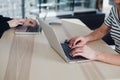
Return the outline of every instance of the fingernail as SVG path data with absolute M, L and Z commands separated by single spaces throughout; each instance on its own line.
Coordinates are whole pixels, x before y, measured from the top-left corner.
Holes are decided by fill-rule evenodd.
M 34 24 L 32 23 L 34 22 L 30 21 L 31 24 Z

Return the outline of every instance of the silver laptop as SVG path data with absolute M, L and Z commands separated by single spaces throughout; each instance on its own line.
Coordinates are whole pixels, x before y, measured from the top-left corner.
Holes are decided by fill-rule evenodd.
M 39 18 L 38 19 L 38 20 L 42 28 L 42 29 L 46 36 L 51 47 L 56 51 L 57 51 L 57 52 L 65 61 L 70 63 L 81 62 L 89 61 L 89 60 L 85 58 L 80 56 L 76 57 L 74 57 L 70 56 L 70 53 L 72 49 L 69 47 L 67 41 L 66 41 L 62 43 L 61 44 L 57 37 L 54 31 L 49 24 L 45 23 L 46 22 Z
M 39 34 L 41 32 L 41 28 L 39 24 L 37 26 L 33 27 L 28 26 L 20 25 L 16 27 L 15 34 Z

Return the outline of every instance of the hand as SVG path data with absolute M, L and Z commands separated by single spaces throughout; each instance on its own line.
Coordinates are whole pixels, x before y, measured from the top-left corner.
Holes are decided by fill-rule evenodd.
M 70 44 L 69 44 L 71 48 L 79 47 L 80 46 L 84 46 L 87 42 L 85 38 L 83 37 L 76 37 L 72 38 L 69 40 Z
M 15 27 L 19 25 L 29 26 L 33 27 L 38 25 L 36 20 L 30 19 L 31 18 L 27 19 L 15 19 L 8 21 L 9 26 L 11 27 Z
M 38 25 L 36 20 L 29 18 L 25 20 L 24 25 L 25 26 L 29 26 L 34 27 Z
M 8 23 L 10 27 L 15 27 L 19 25 L 23 25 L 25 21 L 25 19 L 12 19 L 14 20 L 10 20 L 6 23 Z
M 97 56 L 96 52 L 92 49 L 85 45 L 81 47 L 75 47 L 77 48 L 73 49 L 70 55 L 73 57 L 78 56 L 82 56 L 91 60 L 95 60 L 96 56 Z

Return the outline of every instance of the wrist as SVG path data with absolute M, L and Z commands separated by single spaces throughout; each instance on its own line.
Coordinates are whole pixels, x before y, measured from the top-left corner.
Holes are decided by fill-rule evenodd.
M 7 21 L 7 25 L 8 24 L 11 29 L 13 27 L 10 25 L 10 21 Z
M 101 52 L 97 51 L 94 52 L 94 56 L 93 60 L 99 60 L 100 56 L 101 56 Z
M 85 38 L 86 42 L 86 43 L 90 41 L 88 40 L 90 40 L 88 36 L 83 37 Z

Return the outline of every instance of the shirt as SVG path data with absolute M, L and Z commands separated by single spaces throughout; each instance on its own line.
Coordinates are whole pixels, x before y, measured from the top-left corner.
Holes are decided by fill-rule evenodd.
M 0 38 L 4 32 L 10 28 L 8 23 L 6 22 L 8 21 L 12 19 L 13 18 L 6 17 L 2 17 L 4 16 L 0 15 Z
M 114 5 L 111 9 L 109 16 L 105 19 L 104 23 L 109 27 L 111 28 L 110 32 L 111 36 L 115 43 L 115 51 L 119 53 L 120 53 L 120 20 L 118 15 L 118 11 L 116 7 Z

